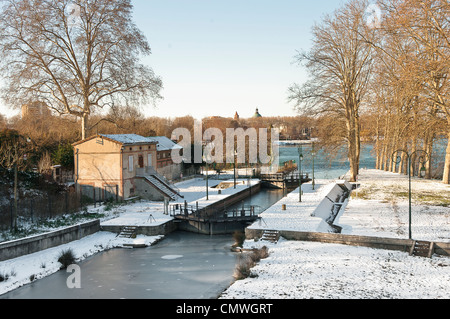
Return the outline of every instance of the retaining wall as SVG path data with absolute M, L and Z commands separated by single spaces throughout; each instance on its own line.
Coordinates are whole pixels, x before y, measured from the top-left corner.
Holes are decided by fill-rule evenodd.
M 306 232 L 288 231 L 279 231 L 281 236 L 287 240 L 320 242 L 325 243 L 332 243 L 356 246 L 370 247 L 372 248 L 410 252 L 414 241 L 407 239 L 381 238 L 379 237 L 363 236 L 326 233 Z M 450 243 L 435 243 L 434 253 L 439 255 L 450 256 Z M 264 231 L 263 229 L 249 229 L 247 228 L 245 232 L 247 239 L 261 238 Z
M 77 240 L 95 233 L 100 230 L 100 220 L 93 221 L 73 226 L 63 229 L 23 239 L 1 243 L 0 244 L 0 261 L 11 259 L 61 245 Z
M 228 207 L 233 205 L 244 200 L 253 194 L 255 194 L 259 192 L 261 188 L 261 183 L 256 184 L 250 187 L 247 187 L 241 191 L 234 194 L 230 195 L 225 198 L 221 200 L 219 200 L 207 206 L 205 209 L 207 212 L 218 210 L 223 210 L 224 207 Z
M 154 236 L 163 235 L 167 235 L 176 230 L 177 230 L 177 224 L 173 219 L 163 224 L 152 226 L 138 226 L 136 230 L 136 235 Z M 124 226 L 130 226 L 128 225 L 107 225 L 109 226 L 102 225 L 101 228 L 102 231 L 105 231 L 119 234 Z

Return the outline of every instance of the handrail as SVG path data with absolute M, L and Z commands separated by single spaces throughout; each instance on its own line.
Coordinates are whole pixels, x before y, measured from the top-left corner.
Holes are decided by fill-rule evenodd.
M 227 218 L 244 217 L 257 217 L 262 211 L 261 207 L 257 205 L 245 205 L 242 207 L 237 207 L 233 209 L 213 209 L 213 211 L 209 211 L 208 207 L 203 207 L 195 205 L 179 204 L 172 204 L 169 209 L 170 215 L 174 217 L 179 216 L 183 216 L 186 218 L 198 220 L 199 219 L 211 220 Z M 232 214 L 230 217 L 230 212 Z

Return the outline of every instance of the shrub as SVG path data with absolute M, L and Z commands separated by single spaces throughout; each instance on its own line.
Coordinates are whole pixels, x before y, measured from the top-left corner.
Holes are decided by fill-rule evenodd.
M 73 250 L 69 248 L 69 249 L 62 251 L 59 256 L 58 261 L 59 262 L 62 264 L 61 269 L 64 269 L 68 267 L 69 265 L 74 264 L 75 260 L 75 256 Z
M 233 238 L 235 241 L 234 247 L 242 247 L 245 240 L 245 233 L 244 233 L 240 231 L 235 231 L 233 234 Z
M 267 246 L 263 246 L 263 247 L 254 251 L 254 253 L 258 255 L 259 259 L 264 259 L 269 257 L 269 250 Z
M 244 279 L 248 277 L 257 277 L 257 274 L 252 274 L 251 269 L 253 267 L 262 259 L 269 257 L 269 249 L 265 246 L 259 249 L 254 249 L 251 253 L 245 254 L 240 255 L 234 272 L 234 279 L 239 280 Z
M 234 272 L 234 279 L 239 280 L 247 278 L 251 273 L 251 268 L 252 268 L 254 264 L 251 258 L 250 259 L 248 255 L 240 255 Z
M 0 272 L 0 282 L 3 282 L 8 280 L 9 278 L 9 274 L 8 274 L 4 272 Z
M 17 275 L 16 271 L 13 269 L 9 272 L 11 273 L 4 272 L 6 271 L 1 271 L 0 274 L 0 282 L 2 282 L 7 281 L 10 277 L 15 276 Z

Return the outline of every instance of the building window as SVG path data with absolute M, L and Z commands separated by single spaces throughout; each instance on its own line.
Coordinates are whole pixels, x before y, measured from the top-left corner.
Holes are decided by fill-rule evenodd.
M 133 172 L 134 161 L 134 157 L 132 155 L 128 157 L 128 170 L 129 172 Z

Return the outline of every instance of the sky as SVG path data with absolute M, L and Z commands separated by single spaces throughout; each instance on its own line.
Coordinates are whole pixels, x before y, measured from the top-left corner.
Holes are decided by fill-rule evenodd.
M 298 51 L 308 50 L 311 44 L 311 27 L 322 18 L 324 14 L 331 13 L 342 4 L 343 0 L 320 0 L 316 1 L 296 0 L 188 0 L 132 0 L 134 7 L 134 21 L 147 38 L 153 53 L 141 61 L 152 68 L 156 74 L 162 78 L 164 87 L 161 93 L 164 99 L 157 102 L 156 107 L 150 105 L 140 107 L 145 116 L 175 117 L 189 115 L 199 119 L 210 116 L 233 117 L 236 111 L 243 118 L 252 117 L 257 107 L 263 116 L 295 116 L 294 105 L 288 102 L 288 88 L 294 83 L 304 83 L 307 74 L 303 68 L 294 62 Z M 0 103 L 0 112 L 9 116 L 13 113 Z

